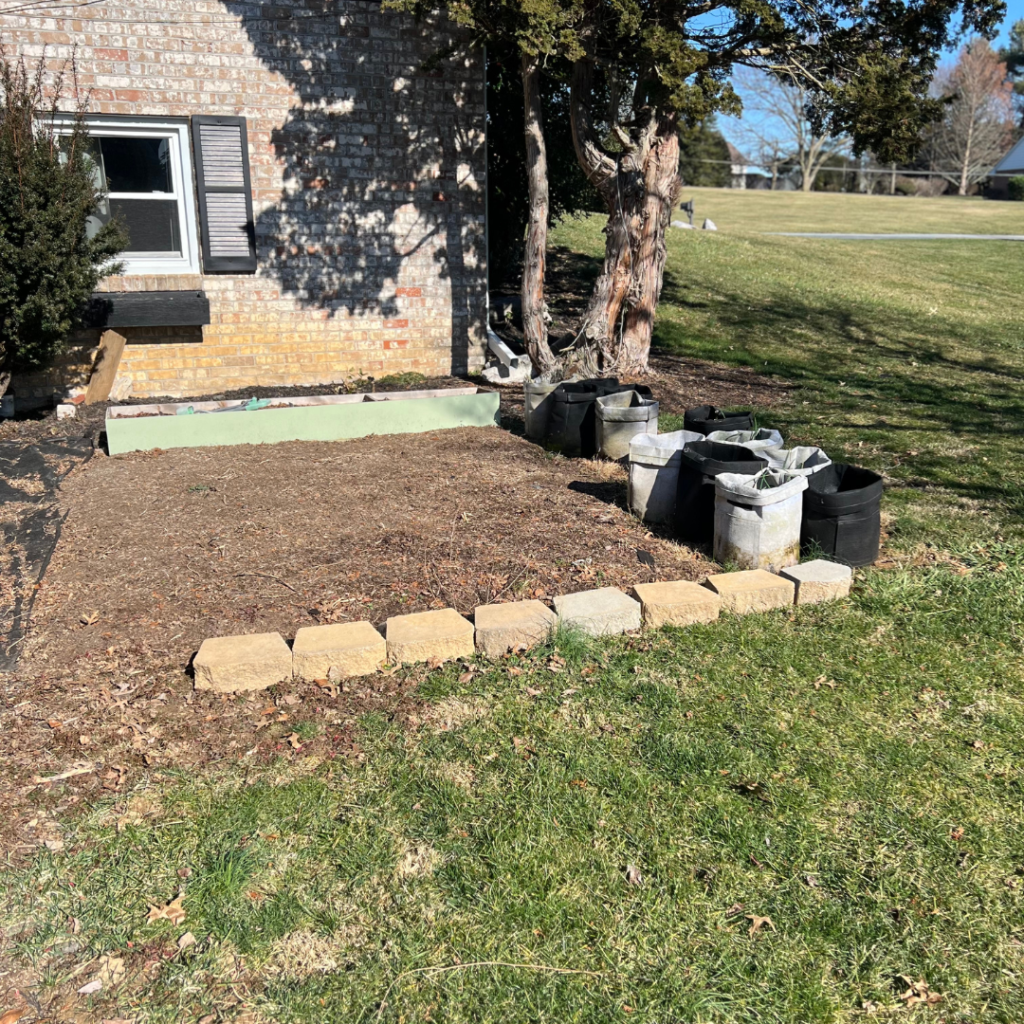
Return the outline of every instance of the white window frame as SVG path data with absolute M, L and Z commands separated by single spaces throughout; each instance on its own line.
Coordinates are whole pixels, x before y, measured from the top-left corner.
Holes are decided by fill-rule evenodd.
M 177 200 L 182 253 L 176 256 L 153 253 L 125 253 L 115 258 L 124 265 L 121 276 L 201 273 L 189 125 L 187 121 L 169 120 L 142 120 L 112 116 L 106 117 L 93 115 L 85 118 L 84 123 L 90 136 L 168 139 L 171 154 L 170 165 L 174 191 L 170 193 L 109 193 L 109 199 L 150 199 Z

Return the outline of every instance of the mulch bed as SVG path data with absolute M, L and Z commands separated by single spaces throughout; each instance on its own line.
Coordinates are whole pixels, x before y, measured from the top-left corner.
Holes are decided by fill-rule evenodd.
M 227 758 L 358 756 L 357 716 L 371 707 L 394 717 L 412 713 L 425 667 L 358 680 L 333 693 L 302 683 L 239 698 L 193 692 L 187 665 L 206 636 L 277 631 L 290 638 L 301 626 L 366 618 L 381 627 L 389 616 L 449 606 L 469 615 L 478 604 L 662 579 L 699 578 L 713 569 L 711 563 L 633 518 L 625 509 L 625 470 L 619 465 L 554 456 L 521 436 L 522 389 L 502 389 L 503 429 L 475 428 L 344 441 L 176 450 L 107 457 L 99 450 L 65 477 L 52 501 L 63 529 L 41 584 L 28 575 L 19 586 L 34 589 L 34 605 L 16 668 L 0 676 L 0 763 L 4 763 L 0 849 L 19 857 L 57 835 L 51 812 L 65 813 L 104 792 L 123 793 L 138 772 L 207 764 Z M 658 358 L 651 384 L 666 413 L 700 402 L 766 407 L 782 398 L 786 388 L 745 371 Z M 6 426 L 0 455 L 54 447 L 54 420 Z M 323 723 L 321 735 L 298 749 L 286 739 L 300 716 Z M 94 408 L 73 424 L 98 441 L 103 411 Z M 80 772 L 54 782 L 37 781 L 69 771 Z

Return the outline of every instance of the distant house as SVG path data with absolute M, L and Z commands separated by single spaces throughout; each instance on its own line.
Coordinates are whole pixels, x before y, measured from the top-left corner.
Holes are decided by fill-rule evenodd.
M 767 188 L 767 177 L 762 169 L 751 164 L 747 157 L 732 143 L 727 142 L 730 165 L 730 187 L 740 189 L 750 189 Z
M 81 338 L 81 356 L 59 374 L 14 382 L 15 394 L 33 397 L 81 382 L 101 330 L 108 327 L 127 337 L 114 396 L 191 396 L 259 385 L 280 386 L 334 382 L 353 377 L 416 371 L 432 376 L 482 367 L 486 342 L 485 109 L 483 53 L 427 66 L 445 39 L 431 26 L 363 0 L 279 0 L 269 5 L 240 0 L 93 0 L 92 4 L 9 4 L 0 10 L 0 34 L 8 51 L 32 60 L 44 54 L 52 68 L 74 55 L 79 86 L 90 94 L 89 126 L 97 177 L 109 192 L 96 222 L 119 216 L 130 234 L 122 275 L 106 280 L 93 302 L 93 329 Z
M 1008 185 L 1010 178 L 1020 175 L 1024 175 L 1024 138 L 1021 138 L 999 162 L 994 169 L 985 192 L 986 198 L 1003 199 L 1008 199 Z

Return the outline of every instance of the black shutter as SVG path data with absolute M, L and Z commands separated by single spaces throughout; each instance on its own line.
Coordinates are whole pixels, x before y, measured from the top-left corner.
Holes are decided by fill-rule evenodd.
M 201 227 L 204 271 L 208 273 L 253 273 L 256 269 L 256 252 L 247 139 L 246 120 L 242 117 L 194 116 L 191 121 Z

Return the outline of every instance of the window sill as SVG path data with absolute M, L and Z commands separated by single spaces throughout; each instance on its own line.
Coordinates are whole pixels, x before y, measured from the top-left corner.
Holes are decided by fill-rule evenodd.
M 93 329 L 101 329 L 124 327 L 156 327 L 205 326 L 210 324 L 210 303 L 204 291 L 188 290 L 184 291 L 139 291 L 94 293 L 88 303 L 84 318 L 84 326 Z

